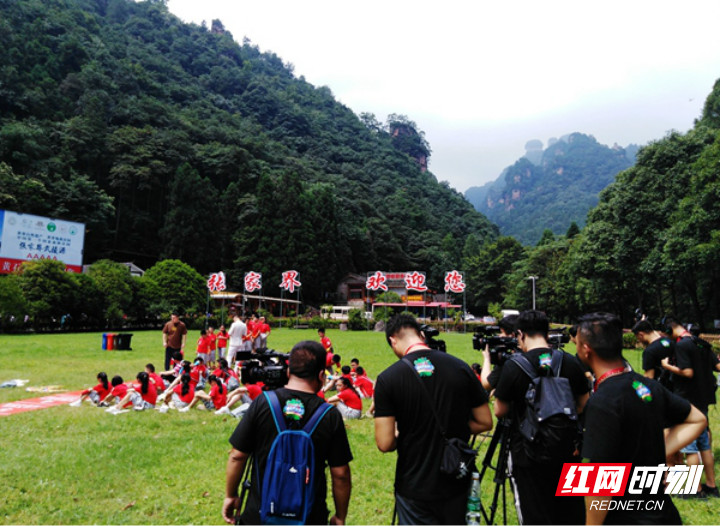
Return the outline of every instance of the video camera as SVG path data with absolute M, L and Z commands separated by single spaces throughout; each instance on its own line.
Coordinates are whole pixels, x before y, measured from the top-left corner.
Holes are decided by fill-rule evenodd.
M 499 366 L 504 364 L 518 349 L 518 343 L 516 338 L 505 336 L 500 336 L 500 327 L 493 325 L 476 327 L 473 337 L 473 349 L 479 351 L 483 351 L 488 345 L 490 354 L 490 361 L 492 365 Z
M 563 349 L 563 344 L 570 342 L 570 336 L 562 329 L 551 329 L 548 334 L 548 342 L 552 349 L 561 350 Z
M 436 340 L 435 337 L 439 335 L 439 330 L 430 326 L 426 324 L 420 326 L 421 333 L 423 333 L 426 341 L 425 342 L 431 349 L 438 350 L 446 353 L 446 345 L 445 341 L 441 340 Z
M 288 367 L 289 354 L 277 352 L 273 350 L 263 349 L 259 349 L 257 353 L 246 352 L 238 353 L 237 359 L 242 360 L 241 373 L 241 379 L 244 384 L 248 383 L 252 384 L 261 382 L 270 390 L 276 389 L 285 386 L 288 381 Z

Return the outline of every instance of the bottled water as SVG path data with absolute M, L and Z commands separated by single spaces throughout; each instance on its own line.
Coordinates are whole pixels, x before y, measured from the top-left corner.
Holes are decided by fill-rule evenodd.
M 481 525 L 481 515 L 480 508 L 481 504 L 480 499 L 480 492 L 479 473 L 475 472 L 472 475 L 472 484 L 470 494 L 467 503 L 466 524 L 471 525 Z

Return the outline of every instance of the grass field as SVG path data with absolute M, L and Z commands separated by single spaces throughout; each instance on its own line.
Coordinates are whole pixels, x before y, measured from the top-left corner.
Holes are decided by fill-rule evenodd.
M 185 414 L 148 412 L 112 415 L 91 407 L 75 408 L 60 406 L 0 418 L 0 478 L 4 485 L 0 502 L 0 523 L 14 524 L 218 524 L 224 492 L 224 469 L 229 449 L 228 438 L 238 421 L 197 410 Z M 0 382 L 17 378 L 30 379 L 29 387 L 58 384 L 71 391 L 94 385 L 97 372 L 102 371 L 130 380 L 150 361 L 161 369 L 164 356 L 159 331 L 134 333 L 131 352 L 102 352 L 100 333 L 40 335 L 0 335 Z M 395 453 L 384 455 L 375 448 L 372 419 L 346 422 L 354 457 L 352 464 L 353 491 L 348 519 L 349 524 L 389 524 L 392 516 Z M 381 333 L 327 331 L 344 363 L 356 356 L 373 378 L 395 360 Z M 677 505 L 686 524 L 718 524 L 720 500 L 705 501 L 677 501 Z M 318 339 L 314 330 L 274 329 L 269 340 L 270 346 L 285 353 L 300 339 Z M 481 355 L 472 349 L 471 334 L 442 334 L 450 353 L 470 362 L 479 361 Z M 22 388 L 0 389 L 0 403 L 39 396 Z M 493 490 L 490 473 L 483 484 L 485 506 L 489 504 Z M 640 351 L 628 351 L 625 356 L 638 369 Z M 714 433 L 720 432 L 716 408 L 710 410 Z M 509 495 L 508 523 L 517 522 Z M 193 331 L 187 341 L 195 341 L 198 331 Z

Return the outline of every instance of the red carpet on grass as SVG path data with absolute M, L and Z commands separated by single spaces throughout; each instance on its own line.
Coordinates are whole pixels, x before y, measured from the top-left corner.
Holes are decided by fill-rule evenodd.
M 74 391 L 55 394 L 36 398 L 26 399 L 0 404 L 0 416 L 7 416 L 13 414 L 29 411 L 37 410 L 70 403 L 78 399 L 82 391 Z

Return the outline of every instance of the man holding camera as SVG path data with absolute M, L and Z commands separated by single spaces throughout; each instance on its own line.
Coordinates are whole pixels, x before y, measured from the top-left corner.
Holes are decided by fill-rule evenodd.
M 230 442 L 233 447 L 228 460 L 226 471 L 226 496 L 222 511 L 224 520 L 231 525 L 235 520 L 234 513 L 241 506 L 238 490 L 246 464 L 251 454 L 255 456 L 251 483 L 247 503 L 244 510 L 239 518 L 242 524 L 260 524 L 261 485 L 271 447 L 278 433 L 272 410 L 265 396 L 259 396 L 253 402 L 230 438 Z M 307 518 L 307 524 L 328 524 L 328 516 L 325 465 L 330 467 L 332 490 L 336 513 L 330 518 L 330 524 L 345 524 L 351 490 L 351 476 L 349 464 L 352 456 L 343 420 L 337 409 L 331 408 L 319 422 L 311 435 L 314 447 L 315 461 L 315 496 L 312 508 Z M 318 342 L 304 341 L 295 345 L 289 354 L 288 369 L 289 380 L 285 388 L 275 389 L 288 429 L 301 429 L 324 402 L 316 393 L 323 387 L 325 376 L 325 352 Z
M 706 425 L 706 420 L 700 411 L 685 400 L 673 394 L 657 382 L 627 369 L 622 354 L 622 326 L 618 317 L 605 313 L 594 313 L 580 317 L 577 338 L 577 353 L 581 360 L 590 366 L 596 376 L 595 391 L 585 410 L 585 432 L 582 456 L 594 463 L 630 463 L 634 466 L 656 467 L 664 465 L 666 455 L 672 455 L 699 435 Z M 587 498 L 587 524 L 681 524 L 681 519 L 670 497 L 661 488 L 657 494 L 652 494 L 652 488 L 645 488 L 642 494 L 626 494 L 620 497 L 598 496 Z M 644 506 L 637 503 L 631 508 L 622 505 L 622 501 L 632 500 L 641 501 L 646 499 L 651 502 Z M 613 497 L 621 503 L 611 511 L 608 501 Z
M 469 474 L 460 480 L 440 473 L 440 462 L 445 443 L 433 413 L 437 414 L 447 439 L 458 438 L 466 442 L 471 435 L 491 429 L 492 419 L 488 404 L 488 397 L 474 373 L 466 363 L 441 351 L 430 349 L 415 318 L 410 315 L 397 315 L 389 321 L 386 328 L 386 338 L 394 353 L 400 360 L 378 375 L 375 388 L 375 435 L 377 447 L 383 452 L 397 451 L 395 495 L 398 524 L 464 524 L 467 498 L 471 480 Z
M 483 362 L 481 372 L 481 381 L 484 388 L 490 392 L 496 387 L 502 372 L 502 368 L 504 364 L 504 360 L 494 366 L 492 362 L 490 345 L 488 343 L 482 351 L 483 357 Z M 499 337 L 511 341 L 516 338 L 515 327 L 518 315 L 509 315 L 502 318 L 498 323 L 499 333 Z
M 581 524 L 585 522 L 584 503 L 582 497 L 555 497 L 555 492 L 564 462 L 580 461 L 573 441 L 561 444 L 557 449 L 563 452 L 550 460 L 538 461 L 531 458 L 533 450 L 519 430 L 526 415 L 526 404 L 525 399 L 531 379 L 514 358 L 505 363 L 495 391 L 495 413 L 498 418 L 510 417 L 510 476 L 515 493 L 518 518 L 521 524 Z M 577 414 L 581 413 L 589 396 L 589 388 L 585 375 L 574 357 L 560 350 L 552 350 L 548 342 L 549 320 L 543 312 L 528 309 L 518 316 L 516 327 L 518 345 L 523 355 L 539 376 L 545 374 L 545 366 L 550 364 L 553 353 L 562 353 L 559 371 L 561 377 L 567 378 L 575 402 Z M 579 427 L 576 433 L 579 438 Z

